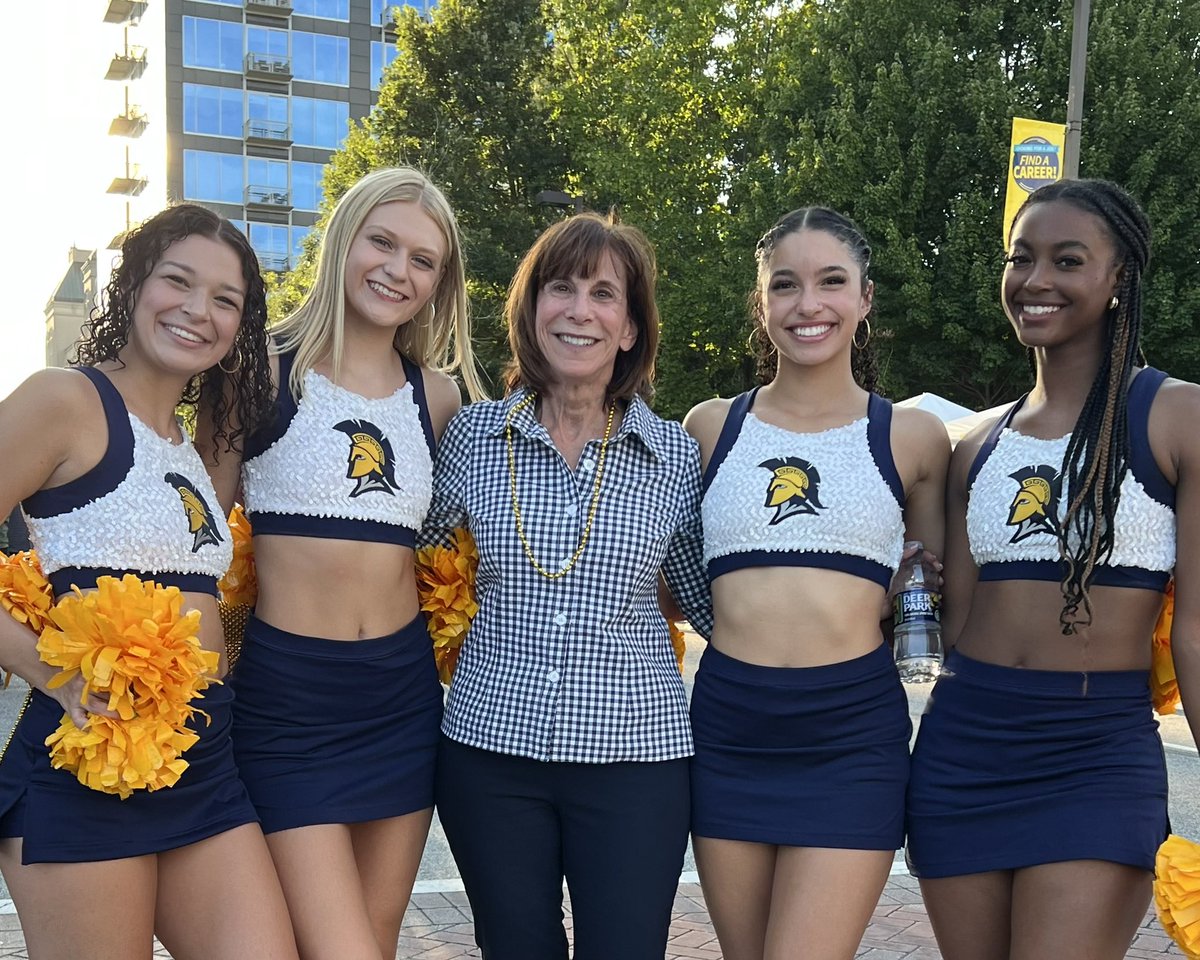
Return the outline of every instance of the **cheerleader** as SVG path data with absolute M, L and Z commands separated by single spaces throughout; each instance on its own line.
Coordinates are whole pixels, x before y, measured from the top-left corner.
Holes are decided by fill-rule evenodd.
M 1152 630 L 1172 571 L 1177 582 L 1173 640 L 1179 687 L 1197 733 L 1200 643 L 1191 578 L 1198 508 L 1200 388 L 1139 366 L 1143 279 L 1150 253 L 1150 225 L 1126 191 L 1102 180 L 1056 182 L 1033 193 L 1013 221 L 1002 283 L 1003 306 L 1018 338 L 1031 351 L 1037 376 L 1030 394 L 958 444 L 950 470 L 944 630 L 951 652 L 930 700 L 915 747 L 908 810 L 908 849 L 943 956 L 949 960 L 1054 957 L 1060 960 L 1123 958 L 1150 902 L 1156 850 L 1168 833 L 1166 769 L 1148 688 Z
M 692 770 L 692 841 L 705 898 L 726 960 L 783 960 L 803 944 L 805 957 L 853 958 L 902 841 L 910 727 L 906 698 L 879 625 L 887 590 L 900 563 L 905 539 L 920 539 L 935 556 L 941 550 L 943 486 L 950 445 L 941 424 L 925 412 L 896 408 L 873 392 L 874 372 L 868 346 L 874 286 L 868 275 L 871 249 L 853 223 L 834 211 L 814 206 L 792 212 L 776 223 L 757 244 L 758 280 L 752 301 L 761 372 L 770 383 L 732 400 L 708 400 L 690 412 L 684 426 L 699 440 L 705 468 L 703 503 L 704 553 L 712 588 L 715 624 L 696 676 L 691 709 L 695 746 Z
M 302 957 L 353 960 L 391 960 L 432 817 L 434 761 L 442 712 L 442 691 L 416 593 L 413 544 L 429 506 L 435 441 L 460 404 L 459 387 L 443 369 L 452 342 L 470 393 L 479 393 L 471 354 L 462 252 L 454 215 L 441 192 L 417 170 L 396 167 L 367 174 L 340 199 L 325 229 L 315 283 L 302 304 L 273 331 L 274 414 L 249 441 L 240 461 L 216 454 L 209 463 L 224 505 L 231 505 L 239 486 L 253 530 L 259 596 L 231 682 L 238 698 L 234 719 L 234 749 L 277 866 Z
M 224 668 L 215 586 L 231 560 L 231 538 L 209 478 L 175 411 L 181 403 L 209 402 L 215 444 L 230 454 L 265 412 L 270 383 L 266 358 L 265 293 L 253 250 L 228 220 L 188 203 L 163 211 L 127 235 L 102 308 L 94 314 L 77 349 L 80 368 L 37 372 L 0 405 L 0 514 L 20 500 L 40 562 L 56 597 L 95 589 L 99 578 L 129 573 L 183 591 L 183 611 L 199 611 L 199 642 L 220 674 Z M 65 713 L 81 728 L 91 715 L 112 718 L 105 699 L 93 693 L 81 702 L 82 676 L 51 689 L 55 669 L 39 659 L 30 630 L 8 616 L 0 617 L 0 659 L 33 689 L 0 764 L 0 862 L 33 958 L 151 960 L 154 934 L 176 958 L 297 958 L 284 900 L 252 805 L 234 764 L 230 738 L 231 688 L 215 682 L 205 690 L 189 726 L 197 741 L 182 754 L 187 766 L 175 785 L 134 791 L 127 797 L 84 786 L 71 770 L 52 767 L 46 743 Z

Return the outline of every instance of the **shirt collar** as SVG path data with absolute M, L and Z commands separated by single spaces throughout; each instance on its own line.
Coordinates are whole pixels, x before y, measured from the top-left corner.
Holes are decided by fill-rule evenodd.
M 534 415 L 534 404 L 529 404 L 513 417 L 512 412 L 529 394 L 527 387 L 515 390 L 502 400 L 499 407 L 499 416 L 488 432 L 492 436 L 502 436 L 510 419 L 514 430 L 526 436 L 539 436 L 549 442 L 549 435 Z M 640 396 L 635 396 L 629 403 L 617 432 L 612 439 L 614 443 L 629 435 L 635 436 L 653 459 L 658 460 L 660 456 L 653 443 L 653 422 L 657 419 Z

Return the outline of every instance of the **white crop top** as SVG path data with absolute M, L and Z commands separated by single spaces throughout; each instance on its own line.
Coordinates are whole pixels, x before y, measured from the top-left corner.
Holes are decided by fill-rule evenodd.
M 289 535 L 395 543 L 411 547 L 428 511 L 432 494 L 433 439 L 419 366 L 402 357 L 408 382 L 389 397 L 372 399 L 348 391 L 310 369 L 305 374 L 303 395 L 298 405 L 287 388 L 294 355 L 281 355 L 275 422 L 248 443 L 242 473 L 244 501 L 255 533 Z
M 993 427 L 976 457 L 968 478 L 967 530 L 971 552 L 982 580 L 1061 580 L 1064 569 L 1057 535 L 1066 507 L 1066 478 L 1061 474 L 1069 437 L 1046 440 L 1023 435 L 1008 427 L 1025 398 L 1020 399 Z M 1176 560 L 1175 492 L 1156 465 L 1146 436 L 1149 408 L 1166 374 L 1147 367 L 1136 376 L 1130 387 L 1127 405 L 1131 451 L 1128 470 L 1121 485 L 1115 521 L 1113 554 L 1095 571 L 1094 584 L 1164 590 Z
M 129 413 L 119 392 L 102 372 L 85 366 L 77 369 L 91 380 L 99 394 L 107 422 L 108 446 L 100 462 L 85 474 L 65 484 L 37 492 L 22 502 L 32 544 L 56 594 L 67 592 L 73 584 L 83 589 L 94 587 L 99 576 L 131 573 L 188 591 L 215 593 L 217 583 L 232 561 L 232 540 L 206 469 L 190 441 L 177 445 L 163 438 Z
M 810 434 L 799 434 L 761 421 L 750 412 L 757 389 L 734 399 L 705 474 L 703 503 L 704 557 L 711 580 L 731 570 L 754 566 L 800 566 L 833 569 L 863 577 L 887 587 L 900 563 L 904 540 L 903 491 L 890 448 L 891 404 L 872 393 L 867 416 L 848 425 Z

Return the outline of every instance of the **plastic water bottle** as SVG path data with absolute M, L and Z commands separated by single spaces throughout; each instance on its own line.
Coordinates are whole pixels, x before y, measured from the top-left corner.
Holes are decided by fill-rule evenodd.
M 919 541 L 905 542 L 905 553 L 915 549 L 915 554 L 906 562 L 907 577 L 893 599 L 894 625 L 894 655 L 900 677 L 904 682 L 922 682 L 934 680 L 940 673 L 943 658 L 940 623 L 940 595 L 931 590 L 929 584 L 935 581 L 933 571 L 925 565 L 923 544 Z

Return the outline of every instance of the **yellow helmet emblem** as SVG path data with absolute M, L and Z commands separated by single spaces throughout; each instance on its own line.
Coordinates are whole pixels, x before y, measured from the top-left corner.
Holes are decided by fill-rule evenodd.
M 197 496 L 190 490 L 186 488 L 180 488 L 179 494 L 189 520 L 189 532 L 194 533 L 199 530 L 208 522 L 207 511 Z
M 808 475 L 803 469 L 795 466 L 782 466 L 775 469 L 774 476 L 768 488 L 768 501 L 766 505 L 770 507 L 776 507 L 794 497 L 806 498 L 810 482 Z
M 1016 525 L 1035 516 L 1045 516 L 1047 507 L 1051 499 L 1051 488 L 1049 483 L 1041 477 L 1033 476 L 1022 482 L 1021 488 L 1015 496 L 1010 509 L 1008 525 Z
M 174 472 L 165 474 L 164 480 L 171 485 L 179 497 L 183 507 L 189 530 L 193 537 L 193 552 L 198 551 L 202 545 L 220 543 L 223 539 L 219 531 L 214 525 L 207 503 L 189 479 Z
M 350 455 L 350 478 L 356 478 L 366 476 L 373 473 L 381 474 L 383 465 L 386 461 L 386 456 L 380 443 L 373 437 L 365 433 L 356 433 L 351 435 L 352 445 Z

